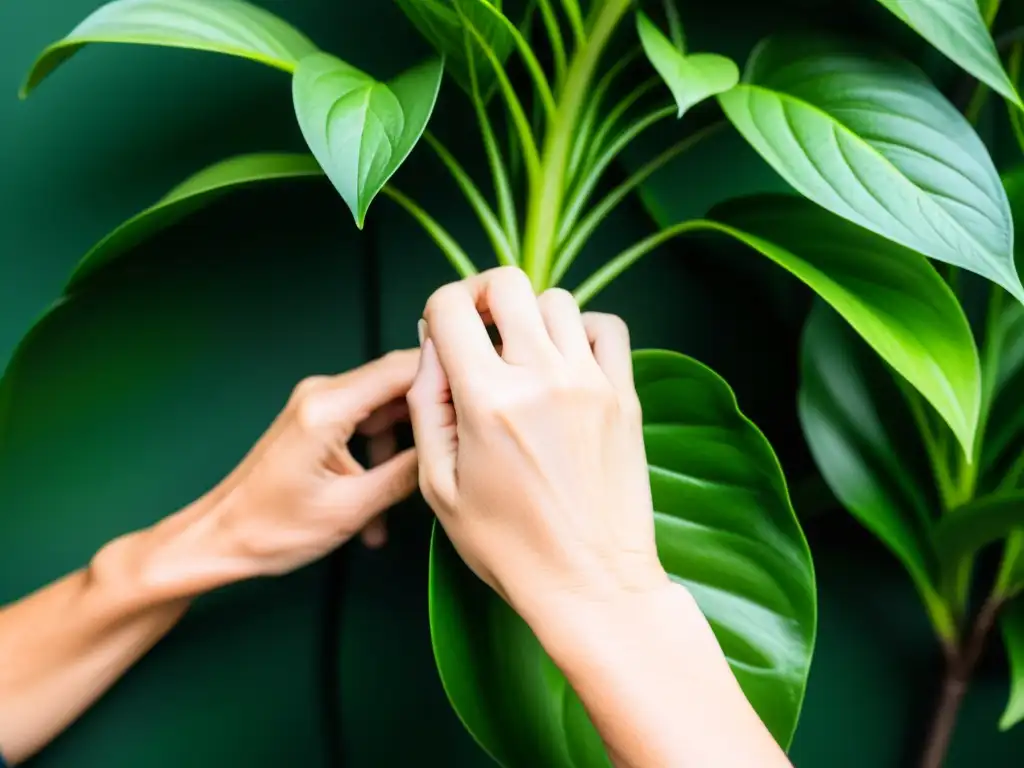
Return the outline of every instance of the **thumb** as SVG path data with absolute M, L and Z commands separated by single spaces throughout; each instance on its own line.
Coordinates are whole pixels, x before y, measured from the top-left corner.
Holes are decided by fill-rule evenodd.
M 358 519 L 351 521 L 356 530 L 361 529 L 381 513 L 409 496 L 417 487 L 417 471 L 418 467 L 416 449 L 406 450 L 383 463 L 357 476 L 337 479 L 337 483 L 342 486 L 351 506 L 355 508 Z
M 429 337 L 423 342 L 418 371 L 407 396 L 411 423 L 419 456 L 421 488 L 427 500 L 436 511 L 436 502 L 441 499 L 453 501 L 455 497 L 455 478 L 457 439 L 456 414 L 451 398 L 451 389 L 446 375 L 441 365 L 435 345 Z

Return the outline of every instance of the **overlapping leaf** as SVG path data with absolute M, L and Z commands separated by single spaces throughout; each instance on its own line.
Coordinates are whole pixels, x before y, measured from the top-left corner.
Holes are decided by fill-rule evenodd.
M 707 616 L 748 698 L 779 742 L 788 746 L 799 714 L 814 640 L 816 616 L 814 577 L 809 552 L 790 505 L 782 473 L 766 439 L 737 409 L 735 398 L 723 380 L 700 363 L 676 353 L 645 350 L 634 355 L 635 377 L 644 412 L 644 432 L 652 485 L 659 556 L 668 573 L 691 590 Z M 430 615 L 435 657 L 448 695 L 467 728 L 499 763 L 508 767 L 607 765 L 599 740 L 576 697 L 523 622 L 464 566 L 439 527 L 432 546 L 430 585 Z
M 96 10 L 64 38 L 48 47 L 34 64 L 22 89 L 22 97 L 27 96 L 43 79 L 84 46 L 93 43 L 128 43 L 205 50 L 243 57 L 291 72 L 303 57 L 316 51 L 317 47 L 303 34 L 283 20 L 260 7 L 241 0 L 115 0 Z
M 71 291 L 102 267 L 122 256 L 159 230 L 168 227 L 231 190 L 262 182 L 323 176 L 323 171 L 311 154 L 260 153 L 236 156 L 210 166 L 193 175 L 174 188 L 156 203 L 121 224 L 90 249 L 74 270 L 66 286 L 66 291 Z
M 718 97 L 728 117 L 757 151 L 795 190 L 836 214 L 929 257 L 973 271 L 1005 287 L 1013 296 L 1024 300 L 1024 291 L 1013 262 L 1013 227 L 1008 203 L 1000 179 L 984 146 L 967 121 L 914 66 L 901 60 L 866 52 L 828 38 L 778 37 L 763 42 L 751 57 L 743 83 Z
M 443 72 L 442 59 L 429 60 L 385 84 L 329 54 L 317 53 L 301 60 L 293 80 L 294 108 L 303 134 L 312 152 L 353 213 L 357 225 L 362 228 L 368 206 L 409 154 L 423 133 L 434 108 Z
M 1002 65 L 1000 58 L 977 0 L 877 0 L 959 66 L 1020 107 L 1020 97 Z
M 645 54 L 671 91 L 678 107 L 678 117 L 682 118 L 688 109 L 705 100 L 728 90 L 737 84 L 740 76 L 739 69 L 731 59 L 717 54 L 705 53 L 689 54 L 676 48 L 672 43 L 644 13 L 637 13 L 637 28 Z
M 445 59 L 446 70 L 467 93 L 472 93 L 470 66 L 472 62 L 484 93 L 489 93 L 494 80 L 492 64 L 474 37 L 467 38 L 463 18 L 469 21 L 500 62 L 504 62 L 515 48 L 515 40 L 510 30 L 511 22 L 502 15 L 500 2 L 496 5 L 486 0 L 396 0 L 398 5 L 421 33 Z
M 956 297 L 926 259 L 916 253 L 843 220 L 798 197 L 777 195 L 746 198 L 719 206 L 710 213 L 711 220 L 727 225 L 727 233 L 764 254 L 807 284 L 840 313 L 880 356 L 922 393 L 948 423 L 968 453 L 972 448 L 979 414 L 981 385 L 978 357 L 970 328 Z
M 939 593 L 940 569 L 933 541 L 933 510 L 938 502 L 928 493 L 932 485 L 919 434 L 896 383 L 874 352 L 830 309 L 818 303 L 807 322 L 802 347 L 802 377 L 799 395 L 799 415 L 803 431 L 818 467 L 836 498 L 899 559 L 911 576 L 938 631 L 950 637 L 953 628 L 950 610 Z

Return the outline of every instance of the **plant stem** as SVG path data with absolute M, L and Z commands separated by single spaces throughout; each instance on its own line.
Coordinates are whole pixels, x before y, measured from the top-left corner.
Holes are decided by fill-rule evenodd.
M 524 267 L 536 290 L 545 286 L 554 250 L 558 224 L 560 220 L 565 189 L 565 179 L 577 124 L 586 103 L 589 88 L 601 55 L 622 17 L 630 8 L 631 0 L 606 0 L 595 5 L 592 11 L 589 35 L 585 45 L 577 49 L 571 61 L 561 93 L 555 117 L 545 138 L 539 182 L 530 185 L 523 260 Z
M 971 632 L 962 646 L 945 645 L 944 649 L 946 657 L 946 669 L 937 708 L 927 735 L 919 768 L 942 768 L 948 751 L 961 706 L 973 673 L 1002 605 L 1002 600 L 990 597 L 979 612 Z
M 648 162 L 627 179 L 612 190 L 594 207 L 586 215 L 573 230 L 569 238 L 559 252 L 554 264 L 551 275 L 551 285 L 557 285 L 565 275 L 574 260 L 601 222 L 632 192 L 657 171 L 698 143 L 705 138 L 723 129 L 727 124 L 723 121 L 719 121 L 690 135 L 670 147 Z

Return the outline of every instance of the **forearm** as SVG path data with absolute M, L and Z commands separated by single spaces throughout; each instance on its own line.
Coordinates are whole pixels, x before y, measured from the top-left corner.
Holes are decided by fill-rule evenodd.
M 230 579 L 230 561 L 216 555 L 208 544 L 203 501 L 146 530 L 129 534 L 106 545 L 86 567 L 0 611 L 0 751 L 9 762 L 19 762 L 34 754 L 80 715 L 175 625 L 187 609 L 191 597 Z
M 606 745 L 614 763 L 621 768 L 701 768 L 712 765 L 733 768 L 787 768 L 790 763 L 746 700 L 707 622 L 684 587 L 669 585 L 660 594 L 609 601 L 577 601 L 577 608 L 563 613 L 574 618 L 546 633 L 542 640 L 581 698 Z

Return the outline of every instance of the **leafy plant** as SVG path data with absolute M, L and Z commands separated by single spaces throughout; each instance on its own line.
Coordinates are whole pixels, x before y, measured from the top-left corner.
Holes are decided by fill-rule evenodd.
M 809 442 L 837 496 L 904 559 L 955 662 L 964 667 L 970 567 L 976 546 L 1015 530 L 1011 488 L 988 500 L 992 471 L 1010 477 L 1007 452 L 1020 449 L 1012 418 L 993 419 L 1017 370 L 1008 356 L 1024 293 L 1014 262 L 1012 218 L 1006 190 L 984 144 L 964 117 L 917 66 L 857 40 L 782 32 L 759 43 L 744 71 L 719 53 L 691 52 L 676 3 L 638 9 L 631 0 L 536 0 L 517 10 L 498 0 L 396 0 L 438 54 L 387 83 L 318 48 L 286 22 L 243 0 L 116 0 L 101 7 L 38 58 L 22 90 L 25 97 L 86 44 L 129 43 L 196 49 L 241 57 L 282 70 L 292 77 L 293 108 L 310 154 L 259 154 L 233 158 L 200 172 L 109 235 L 83 258 L 65 289 L 68 297 L 87 288 L 89 278 L 147 236 L 232 188 L 261 181 L 327 176 L 361 228 L 376 197 L 382 194 L 414 216 L 461 276 L 476 272 L 476 262 L 423 205 L 396 187 L 392 178 L 422 139 L 450 174 L 490 241 L 496 263 L 524 268 L 537 291 L 560 285 L 609 214 L 676 158 L 732 125 L 798 194 L 747 196 L 716 205 L 705 218 L 662 222 L 659 229 L 603 264 L 573 290 L 583 305 L 638 260 L 678 235 L 703 233 L 740 242 L 798 278 L 822 299 L 806 331 L 801 411 Z M 741 414 L 727 384 L 695 360 L 671 352 L 644 351 L 635 358 L 655 504 L 659 553 L 668 572 L 691 589 L 710 621 L 745 692 L 780 744 L 788 746 L 798 719 L 815 636 L 816 603 L 812 563 L 775 456 L 762 434 Z M 579 702 L 523 623 L 460 562 L 437 526 L 431 546 L 430 621 L 438 669 L 452 705 L 481 746 L 502 765 L 607 765 L 602 745 Z M 1021 99 L 987 29 L 999 3 L 989 0 L 984 18 L 974 0 L 880 0 L 902 20 L 1018 109 Z M 442 140 L 426 130 L 446 71 L 465 95 L 478 125 L 494 191 L 486 193 Z M 899 389 L 927 446 L 946 512 L 938 521 L 929 505 L 929 487 L 906 469 L 887 433 L 897 426 L 866 409 L 886 387 Z M 610 189 L 601 187 L 625 149 L 678 120 L 678 140 Z M 982 283 L 994 285 L 982 361 L 955 286 Z M 1012 535 L 998 605 L 1015 590 L 1020 535 Z M 639 87 L 628 86 L 645 59 L 657 75 Z M 977 518 L 972 539 L 951 527 Z M 1007 638 L 1021 637 L 1020 622 L 1007 621 Z

